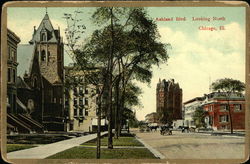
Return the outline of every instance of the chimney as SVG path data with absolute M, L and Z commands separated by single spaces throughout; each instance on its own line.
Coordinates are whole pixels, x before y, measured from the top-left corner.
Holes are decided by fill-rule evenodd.
M 35 36 L 36 30 L 36 26 L 34 26 L 33 36 L 34 34 Z

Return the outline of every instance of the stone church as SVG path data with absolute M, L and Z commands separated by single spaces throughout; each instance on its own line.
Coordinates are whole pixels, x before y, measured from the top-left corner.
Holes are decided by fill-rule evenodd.
M 65 131 L 64 104 L 64 66 L 63 41 L 60 35 L 60 28 L 54 29 L 50 20 L 47 12 L 36 30 L 34 26 L 34 31 L 31 39 L 28 44 L 22 44 L 18 45 L 17 52 L 17 57 L 19 65 L 17 69 L 17 96 L 20 101 L 18 104 L 18 109 L 19 113 L 25 113 L 35 120 L 44 125 L 45 129 L 53 131 Z

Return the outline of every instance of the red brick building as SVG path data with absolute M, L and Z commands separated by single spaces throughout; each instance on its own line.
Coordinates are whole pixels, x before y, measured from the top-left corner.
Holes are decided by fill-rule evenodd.
M 229 112 L 227 109 L 227 103 L 228 103 L 227 99 L 224 95 L 224 93 L 216 92 L 205 95 L 206 98 L 203 103 L 203 109 L 208 112 L 208 116 L 205 119 L 206 124 L 207 122 L 207 126 L 212 128 L 216 130 L 230 129 L 230 121 Z M 243 94 L 239 93 L 235 93 L 229 98 L 229 102 L 232 119 L 233 125 L 233 129 L 240 130 L 241 130 L 245 129 L 245 99 Z
M 168 117 L 170 117 L 170 120 L 173 120 L 182 119 L 182 90 L 179 85 L 179 84 L 174 82 L 174 79 L 168 80 L 167 82 L 164 78 L 161 82 L 160 78 L 159 81 L 157 85 L 156 94 L 156 111 L 160 120 L 163 120 L 163 122 L 168 122 L 166 119 Z M 166 117 L 166 115 L 170 115 L 168 116 Z

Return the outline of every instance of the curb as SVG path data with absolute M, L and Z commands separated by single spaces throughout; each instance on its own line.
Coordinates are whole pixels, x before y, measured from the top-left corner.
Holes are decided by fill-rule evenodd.
M 199 134 L 204 135 L 215 136 L 219 136 L 231 138 L 245 138 L 245 136 L 235 135 L 222 134 L 210 133 L 196 133 Z
M 141 139 L 136 136 L 135 137 L 136 139 L 143 144 L 146 148 L 150 150 L 150 152 L 151 152 L 158 158 L 162 159 L 166 159 L 166 157 L 158 151 L 149 145 L 147 144 Z

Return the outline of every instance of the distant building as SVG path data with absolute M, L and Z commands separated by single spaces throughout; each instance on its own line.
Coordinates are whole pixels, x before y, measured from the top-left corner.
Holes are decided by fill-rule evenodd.
M 195 112 L 200 106 L 201 109 L 203 101 L 206 98 L 202 97 L 197 97 L 195 98 L 194 98 L 183 103 L 184 107 L 184 125 L 190 127 L 195 127 L 195 123 L 192 117 Z
M 149 125 L 154 123 L 158 123 L 158 119 L 157 114 L 156 112 L 152 112 L 152 113 L 146 115 L 145 118 L 146 123 L 150 124 Z
M 156 89 L 156 111 L 159 117 L 159 119 L 169 114 L 172 120 L 182 119 L 182 90 L 179 85 L 179 84 L 174 82 L 174 79 L 167 81 L 165 79 L 161 81 L 160 78 Z
M 212 128 L 216 130 L 230 129 L 229 112 L 227 109 L 227 100 L 225 96 L 225 93 L 219 92 L 214 92 L 207 95 L 205 95 L 205 99 L 202 104 L 204 110 L 208 112 L 208 114 L 205 120 L 207 124 L 207 126 Z M 231 115 L 232 115 L 233 129 L 236 129 L 241 130 L 245 129 L 245 99 L 243 94 L 239 93 L 234 93 L 236 94 L 232 94 L 229 100 Z
M 96 123 L 97 113 L 97 99 L 96 86 L 95 86 L 91 84 L 85 84 L 77 83 L 77 85 L 73 86 L 73 85 L 66 87 L 65 88 L 65 109 L 67 112 L 67 131 L 75 131 L 88 132 L 92 132 L 93 130 L 93 125 L 94 127 Z M 84 74 L 87 72 L 81 71 L 76 71 L 71 67 L 65 67 L 65 76 L 71 77 L 77 79 L 81 80 L 79 81 L 84 81 Z M 104 125 L 103 120 L 102 121 L 102 125 Z

